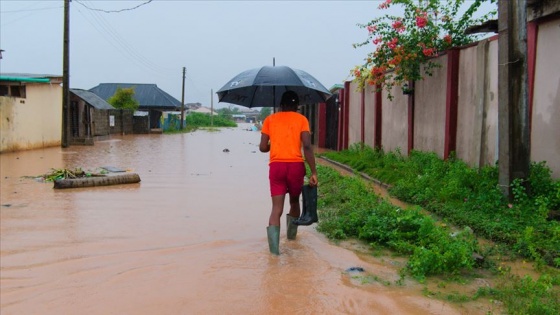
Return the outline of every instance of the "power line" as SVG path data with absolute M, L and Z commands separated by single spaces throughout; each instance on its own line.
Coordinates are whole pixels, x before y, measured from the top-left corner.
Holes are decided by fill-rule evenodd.
M 90 11 L 88 15 L 81 10 L 77 9 L 79 13 L 83 16 L 86 21 L 90 23 L 97 32 L 110 44 L 122 53 L 129 56 L 131 60 L 159 75 L 168 76 L 176 70 L 174 70 L 159 66 L 142 55 L 127 42 L 110 24 L 99 12 Z
M 57 10 L 64 7 L 63 6 L 49 7 L 38 7 L 42 3 L 34 2 L 21 9 L 15 10 L 2 10 L 0 5 L 0 13 L 3 17 L 0 20 L 2 27 L 24 19 L 39 13 L 38 11 Z M 22 14 L 26 12 L 28 14 Z
M 7 10 L 9 11 L 2 10 L 1 13 L 17 13 L 24 12 L 39 11 L 43 11 L 57 9 L 63 8 L 63 6 L 58 6 L 54 7 L 48 7 L 32 9 L 28 9 L 12 10 Z
M 79 1 L 75 0 L 75 2 L 83 6 L 88 9 L 93 11 L 97 11 L 107 13 L 119 13 L 121 12 L 133 10 L 145 5 L 148 4 L 154 0 L 147 0 L 147 1 L 136 6 L 131 8 L 126 8 L 118 10 L 108 10 L 93 8 L 88 6 L 84 4 Z

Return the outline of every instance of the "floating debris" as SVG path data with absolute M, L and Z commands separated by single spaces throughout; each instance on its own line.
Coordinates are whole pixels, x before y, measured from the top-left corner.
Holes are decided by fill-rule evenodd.
M 51 172 L 44 174 L 36 176 L 23 176 L 26 178 L 32 178 L 44 182 L 53 182 L 57 180 L 66 179 L 71 179 L 92 177 L 99 176 L 104 176 L 107 172 L 106 170 L 102 170 L 98 173 L 91 172 L 85 171 L 81 168 L 69 169 L 64 168 L 60 169 L 51 168 Z
M 346 272 L 364 272 L 365 270 L 361 267 L 351 267 L 347 269 L 346 268 Z
M 107 171 L 112 172 L 126 172 L 127 170 L 120 168 L 112 166 L 102 166 L 101 168 Z
M 127 173 L 125 174 L 118 174 L 99 177 L 72 178 L 70 179 L 59 179 L 54 181 L 54 189 L 77 188 L 85 187 L 106 186 L 111 185 L 132 184 L 141 182 L 139 175 L 135 173 Z

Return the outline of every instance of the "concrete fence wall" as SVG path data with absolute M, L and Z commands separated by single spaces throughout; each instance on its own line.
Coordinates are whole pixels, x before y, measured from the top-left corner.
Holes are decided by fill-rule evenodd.
M 338 93 L 341 100 L 341 121 L 349 121 L 340 125 L 339 139 L 349 139 L 338 149 L 343 149 L 360 142 L 370 146 L 383 148 L 386 152 L 399 150 L 405 155 L 411 150 L 435 152 L 443 158 L 454 152 L 458 158 L 475 167 L 496 164 L 498 156 L 498 42 L 496 36 L 465 47 L 444 53 L 432 60 L 440 66 L 435 68 L 432 75 L 414 83 L 414 93 L 406 96 L 400 87 L 394 87 L 391 93 L 394 97 L 390 101 L 386 91 L 377 91 L 373 85 L 359 91 L 355 82 L 348 82 Z M 531 143 L 531 160 L 535 162 L 545 161 L 552 171 L 555 178 L 560 178 L 560 63 L 557 55 L 560 49 L 560 17 L 555 17 L 533 23 L 528 29 L 529 98 Z

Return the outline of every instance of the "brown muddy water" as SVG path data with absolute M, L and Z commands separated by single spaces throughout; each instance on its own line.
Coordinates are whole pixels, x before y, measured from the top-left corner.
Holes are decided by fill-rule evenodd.
M 284 225 L 281 232 L 281 256 L 269 255 L 266 230 L 271 203 L 269 198 L 267 155 L 258 152 L 259 133 L 246 130 L 247 124 L 214 132 L 200 130 L 189 134 L 116 136 L 109 140 L 97 141 L 94 146 L 71 146 L 1 154 L 0 263 L 0 314 L 270 314 L 483 314 L 488 310 L 470 309 L 422 296 L 417 287 L 388 285 L 366 280 L 376 278 L 394 282 L 398 277 L 394 270 L 345 248 L 331 244 L 313 226 L 300 228 L 296 241 L 286 241 Z M 118 167 L 140 175 L 141 183 L 89 188 L 53 189 L 53 184 L 22 177 L 46 174 L 53 168 L 96 170 L 104 166 Z M 349 267 L 363 267 L 364 273 L 346 272 Z

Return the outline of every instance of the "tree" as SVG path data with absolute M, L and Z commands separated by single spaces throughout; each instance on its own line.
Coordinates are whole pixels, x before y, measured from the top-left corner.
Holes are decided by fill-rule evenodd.
M 136 111 L 139 107 L 139 103 L 134 97 L 134 88 L 117 88 L 117 89 L 114 95 L 108 99 L 108 103 L 114 107 L 118 109 L 130 109 Z
M 386 88 L 391 99 L 391 90 L 393 86 L 402 86 L 410 81 L 422 80 L 424 74 L 431 75 L 431 69 L 438 66 L 432 59 L 444 50 L 468 44 L 479 38 L 475 35 L 465 34 L 466 27 L 485 21 L 497 13 L 493 11 L 478 18 L 473 17 L 477 10 L 483 2 L 495 0 L 473 0 L 464 13 L 460 11 L 466 0 L 386 0 L 379 5 L 380 11 L 396 5 L 401 5 L 404 11 L 403 16 L 393 16 L 388 14 L 374 19 L 366 24 L 357 25 L 368 30 L 368 36 L 365 42 L 354 44 L 354 47 L 373 45 L 375 49 L 366 56 L 364 64 L 355 67 L 351 72 L 360 88 L 373 84 L 379 88 Z
M 265 118 L 271 114 L 271 108 L 269 107 L 263 107 L 260 112 L 259 117 L 259 119 L 260 121 L 264 121 Z
M 227 119 L 233 120 L 232 115 L 238 114 L 240 111 L 238 107 L 235 107 L 230 105 L 229 107 L 225 108 L 218 109 L 217 111 L 220 116 L 223 117 Z

